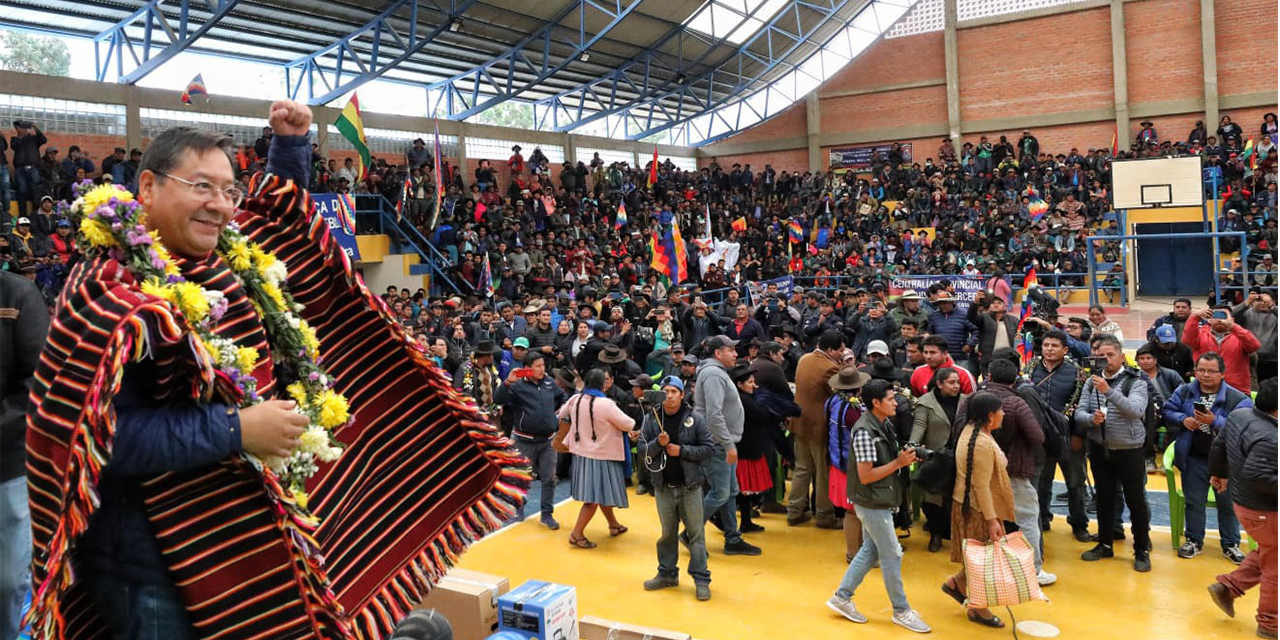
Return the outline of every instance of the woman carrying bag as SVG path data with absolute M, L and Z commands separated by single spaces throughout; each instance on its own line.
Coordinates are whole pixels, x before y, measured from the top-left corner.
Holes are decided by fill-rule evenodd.
M 943 367 L 938 370 L 929 384 L 927 393 L 918 400 L 913 411 L 913 426 L 909 441 L 920 444 L 934 451 L 940 451 L 950 443 L 951 426 L 955 420 L 959 403 L 966 395 L 962 394 L 959 373 L 952 367 Z M 927 547 L 929 552 L 936 553 L 942 549 L 942 540 L 951 538 L 950 522 L 951 500 L 945 495 L 925 492 L 922 509 L 926 519 L 925 528 L 930 534 L 930 540 Z
M 956 481 L 951 504 L 952 561 L 963 563 L 960 571 L 947 579 L 942 587 L 942 591 L 964 606 L 968 592 L 962 542 L 967 539 L 985 543 L 998 540 L 1005 536 L 1004 522 L 1014 519 L 1014 499 L 1007 471 L 1007 460 L 992 435 L 992 431 L 1001 427 L 1004 414 L 1001 400 L 993 394 L 980 391 L 968 399 L 967 412 L 969 419 L 956 442 Z M 987 608 L 968 608 L 968 620 L 990 627 L 1003 628 L 1005 624 Z
M 624 433 L 631 435 L 636 422 L 624 413 L 605 393 L 613 383 L 610 374 L 602 369 L 593 369 L 584 376 L 584 391 L 569 399 L 559 412 L 561 423 L 568 421 L 569 427 L 563 438 L 563 445 L 574 456 L 571 471 L 571 496 L 583 504 L 568 543 L 577 548 L 592 549 L 597 545 L 585 537 L 584 531 L 598 509 L 605 514 L 611 538 L 626 533 L 628 529 L 616 520 L 613 509 L 629 507 L 625 486 L 624 455 Z

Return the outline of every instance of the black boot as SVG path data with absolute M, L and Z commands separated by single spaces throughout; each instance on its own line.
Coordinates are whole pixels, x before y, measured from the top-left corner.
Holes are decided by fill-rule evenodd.
M 737 502 L 740 514 L 739 531 L 744 534 L 760 532 L 764 531 L 764 527 L 753 522 L 752 517 L 753 508 L 751 504 L 751 497 L 740 494 L 737 498 Z

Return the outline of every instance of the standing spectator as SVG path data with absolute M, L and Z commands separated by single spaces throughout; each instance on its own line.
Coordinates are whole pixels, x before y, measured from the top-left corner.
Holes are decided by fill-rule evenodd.
M 1146 429 L 1143 423 L 1148 401 L 1148 387 L 1139 374 L 1125 367 L 1122 345 L 1114 336 L 1104 335 L 1093 338 L 1097 344 L 1094 355 L 1106 359 L 1107 363 L 1103 371 L 1090 377 L 1085 383 L 1074 417 L 1076 422 L 1086 429 L 1091 443 L 1089 458 L 1096 484 L 1098 527 L 1098 545 L 1082 554 L 1082 560 L 1091 561 L 1113 557 L 1112 542 L 1117 528 L 1116 515 L 1117 488 L 1123 488 L 1125 502 L 1130 510 L 1132 531 L 1134 538 L 1134 570 L 1140 572 L 1150 572 L 1150 512 L 1145 492 L 1146 472 L 1142 457 L 1146 436 Z
M 1168 325 L 1173 327 L 1176 337 L 1180 340 L 1187 320 L 1191 314 L 1192 302 L 1186 298 L 1177 298 L 1173 304 L 1173 310 L 1168 314 L 1157 319 L 1147 331 L 1147 341 L 1156 341 L 1156 332 L 1159 327 Z
M 1249 355 L 1259 350 L 1262 346 L 1258 339 L 1246 329 L 1233 321 L 1230 306 L 1223 305 L 1212 309 L 1205 308 L 1188 320 L 1181 341 L 1190 348 L 1197 361 L 1205 352 L 1217 352 L 1225 362 L 1226 383 L 1247 394 L 1251 391 L 1249 368 Z
M 272 138 L 274 134 L 270 127 L 263 127 L 262 134 L 255 140 L 253 149 L 257 158 L 263 163 L 267 162 Z
M 592 369 L 583 376 L 584 386 L 582 392 L 567 401 L 558 413 L 560 421 L 571 423 L 563 442 L 574 457 L 571 470 L 571 493 L 573 498 L 583 503 L 573 530 L 569 537 L 569 544 L 576 548 L 591 549 L 597 546 L 585 536 L 585 529 L 598 509 L 605 516 L 611 538 L 627 533 L 628 529 L 617 520 L 614 509 L 629 507 L 625 484 L 625 448 L 629 447 L 622 434 L 631 434 L 636 423 L 607 395 L 613 383 L 613 377 L 604 369 Z
M 1075 420 L 1068 420 L 1072 425 L 1067 451 L 1055 458 L 1047 455 L 1038 484 L 1038 497 L 1041 509 L 1041 521 L 1047 524 L 1053 520 L 1049 508 L 1053 495 L 1052 490 L 1056 467 L 1060 466 L 1067 489 L 1068 522 L 1077 541 L 1085 542 L 1089 540 L 1085 490 L 1086 486 L 1085 429 L 1075 425 Z M 1051 411 L 1064 414 L 1082 386 L 1081 370 L 1068 356 L 1069 337 L 1059 329 L 1049 329 L 1041 340 L 1041 356 L 1032 363 L 1028 377 Z
M 657 415 L 646 415 L 638 444 L 646 459 L 667 461 L 656 470 L 645 466 L 653 489 L 662 532 L 657 542 L 658 574 L 643 584 L 647 591 L 678 586 L 679 539 L 687 544 L 690 555 L 688 573 L 694 581 L 696 599 L 705 601 L 710 598 L 708 559 L 704 528 L 702 480 L 702 462 L 716 453 L 713 440 L 702 419 L 684 401 L 684 385 L 679 377 L 669 376 L 661 382 L 665 398 Z M 684 527 L 684 535 L 680 535 L 681 523 Z
M 82 169 L 86 177 L 95 172 L 95 166 L 92 160 L 85 156 L 79 146 L 75 145 L 71 145 L 68 149 L 67 157 L 63 159 L 63 172 L 69 178 L 74 178 L 78 169 Z
M 1244 303 L 1232 308 L 1233 315 L 1238 323 L 1258 340 L 1261 346 L 1256 352 L 1255 380 L 1260 381 L 1277 376 L 1277 310 L 1273 300 L 1269 294 L 1254 291 L 1249 293 Z
M 1152 352 L 1159 366 L 1172 370 L 1183 380 L 1189 378 L 1194 367 L 1194 359 L 1190 347 L 1180 341 L 1174 326 L 1164 325 L 1155 329 L 1155 336 L 1152 342 L 1153 348 Z
M 1185 381 L 1173 370 L 1160 366 L 1155 356 L 1155 348 L 1150 342 L 1137 349 L 1135 360 L 1142 375 L 1151 386 L 1149 390 L 1153 395 L 1153 403 L 1157 406 L 1163 407 L 1165 403 Z M 1154 422 L 1147 424 L 1148 430 L 1145 458 L 1149 474 L 1162 473 L 1162 452 L 1168 440 L 1157 442 L 1161 435 L 1158 431 L 1159 424 Z
M 546 359 L 542 353 L 528 352 L 525 368 L 513 368 L 495 393 L 495 402 L 504 407 L 504 414 L 511 415 L 512 435 L 517 450 L 530 461 L 534 476 L 541 484 L 540 503 L 541 523 L 552 530 L 558 530 L 560 525 L 553 517 L 554 503 L 556 453 L 550 443 L 558 428 L 557 409 L 565 402 L 565 393 L 546 373 Z
M 1185 521 L 1185 541 L 1176 554 L 1182 558 L 1192 558 L 1203 551 L 1205 531 L 1205 507 L 1210 486 L 1209 451 L 1213 441 L 1225 425 L 1227 417 L 1232 411 L 1254 406 L 1249 397 L 1224 382 L 1223 358 L 1216 353 L 1207 351 L 1198 358 L 1195 370 L 1195 379 L 1178 387 L 1163 405 L 1164 420 L 1175 442 L 1175 464 L 1181 472 L 1182 486 L 1186 500 Z M 1222 554 L 1237 565 L 1243 561 L 1244 555 L 1239 548 L 1240 535 L 1229 488 L 1221 491 L 1215 489 Z
M 994 432 L 1003 428 L 1007 416 L 1004 410 L 1006 403 L 993 394 L 982 392 L 968 398 L 969 414 L 956 441 L 956 480 L 950 501 L 951 527 L 955 539 L 952 544 L 951 560 L 962 564 L 960 571 L 947 579 L 942 588 L 945 593 L 964 606 L 967 595 L 967 579 L 960 540 L 973 539 L 981 543 L 993 542 L 1005 536 L 1004 522 L 1015 519 L 1015 497 L 1004 463 L 1005 457 L 994 437 Z M 995 628 L 1004 628 L 1004 623 L 988 609 L 969 608 L 967 614 L 969 621 Z
M 752 513 L 757 507 L 763 494 L 773 489 L 773 481 L 765 453 L 773 433 L 780 432 L 779 419 L 761 400 L 757 398 L 756 371 L 749 363 L 736 365 L 731 372 L 731 377 L 736 385 L 743 408 L 744 424 L 742 437 L 737 444 L 739 458 L 736 469 L 739 492 L 736 501 L 739 512 L 739 531 L 745 534 L 765 531 L 764 527 L 752 521 Z
M 1124 341 L 1123 333 L 1119 325 L 1114 321 L 1107 317 L 1105 309 L 1100 305 L 1091 305 L 1088 311 L 1089 327 L 1094 336 L 1105 333 L 1113 335 L 1122 345 Z
M 828 427 L 825 404 L 832 394 L 829 381 L 839 370 L 845 344 L 843 335 L 833 330 L 821 335 L 816 348 L 802 357 L 797 366 L 795 381 L 795 400 L 801 411 L 800 417 L 792 422 L 791 430 L 795 436 L 795 469 L 788 499 L 788 526 L 798 526 L 812 517 L 808 511 L 810 491 L 814 493 L 814 514 L 818 527 L 830 529 L 840 528 L 840 523 L 835 517 L 828 489 Z
M 31 383 L 49 325 L 49 312 L 39 289 L 29 279 L 0 270 L 0 353 L 6 354 L 0 361 L 0 502 L 0 555 L 5 560 L 0 565 L 0 638 L 17 638 L 24 599 L 30 587 L 31 529 L 25 461 L 26 413 Z
M 1259 548 L 1250 552 L 1240 566 L 1230 574 L 1218 575 L 1215 583 L 1209 586 L 1210 595 L 1217 606 L 1231 618 L 1235 615 L 1233 602 L 1251 588 L 1260 585 L 1260 599 L 1256 616 L 1258 637 L 1277 638 L 1277 547 L 1276 522 L 1277 486 L 1277 386 L 1275 378 L 1261 383 L 1254 407 L 1238 409 L 1230 414 L 1222 431 L 1212 444 L 1209 458 L 1211 481 L 1215 489 L 1233 491 L 1237 517 L 1252 540 L 1257 542 Z
M 709 356 L 698 365 L 695 399 L 695 410 L 706 422 L 715 444 L 713 453 L 702 463 L 709 489 L 704 501 L 704 517 L 708 519 L 718 513 L 725 537 L 724 552 L 728 555 L 761 555 L 761 549 L 744 541 L 738 528 L 735 512 L 738 487 L 736 468 L 738 460 L 737 445 L 743 434 L 743 408 L 735 385 L 728 372 L 737 360 L 737 342 L 724 336 L 714 336 L 705 343 Z
M 0 214 L 8 215 L 10 211 L 9 203 L 10 201 L 10 169 L 6 153 L 9 147 L 8 140 L 2 135 L 0 135 Z
M 964 394 L 974 393 L 975 382 L 971 373 L 966 369 L 957 365 L 948 352 L 948 340 L 940 335 L 929 335 L 923 339 L 923 351 L 925 363 L 914 370 L 910 379 L 910 385 L 913 392 L 917 397 L 924 395 L 927 391 L 927 386 L 939 370 L 945 367 L 955 368 L 960 376 L 961 388 Z
M 690 307 L 686 307 L 680 315 L 681 334 L 684 348 L 687 353 L 707 339 L 719 333 L 720 324 L 716 316 L 710 312 L 706 303 L 699 299 Z
M 767 341 L 768 337 L 761 323 L 750 316 L 749 307 L 744 303 L 739 303 L 735 310 L 735 315 L 732 321 L 727 323 L 724 328 L 725 335 L 741 345 L 740 352 L 745 354 L 747 345 L 753 339 L 762 342 Z
M 409 169 L 422 169 L 428 167 L 433 161 L 432 152 L 426 148 L 424 139 L 420 138 L 416 138 L 413 142 L 411 148 L 406 151 L 406 159 Z
M 950 440 L 951 429 L 957 418 L 958 403 L 967 396 L 961 393 L 959 374 L 955 368 L 945 367 L 937 371 L 926 392 L 915 405 L 913 413 L 913 425 L 910 442 L 920 444 L 929 449 L 936 451 L 943 449 Z M 950 539 L 950 500 L 944 495 L 925 494 L 921 507 L 926 519 L 925 530 L 931 534 L 927 549 L 931 554 L 941 550 L 943 539 Z
M 992 360 L 992 355 L 996 349 L 1013 347 L 1016 343 L 1018 323 L 1016 319 L 1006 313 L 1007 307 L 1006 300 L 998 295 L 988 297 L 985 291 L 978 291 L 966 314 L 968 321 L 977 328 L 978 353 L 980 360 L 980 370 L 985 373 Z
M 849 328 L 853 330 L 855 335 L 852 347 L 855 358 L 865 359 L 867 355 L 868 345 L 875 341 L 884 343 L 887 356 L 887 345 L 899 332 L 898 326 L 889 314 L 883 301 L 872 297 L 866 304 L 865 312 L 855 314 L 849 321 Z
M 846 545 L 846 562 L 850 561 L 862 545 L 862 526 L 848 498 L 847 492 L 850 455 L 849 442 L 853 428 L 863 413 L 863 408 L 858 399 L 858 392 L 871 378 L 851 365 L 844 367 L 828 381 L 832 394 L 825 404 L 828 426 L 829 481 L 828 496 L 833 505 L 844 510 L 843 527 Z
M 899 298 L 891 313 L 892 318 L 900 327 L 907 320 L 915 321 L 915 327 L 923 333 L 929 331 L 928 319 L 930 314 L 921 309 L 921 296 L 915 290 L 906 290 Z
M 480 408 L 496 415 L 500 414 L 502 407 L 495 402 L 495 383 L 499 382 L 497 369 L 493 359 L 501 352 L 492 340 L 480 340 L 472 352 L 469 360 L 461 365 L 453 375 L 453 386 L 466 396 L 472 398 Z
M 880 562 L 882 575 L 893 609 L 892 622 L 918 633 L 928 633 L 931 629 L 910 606 L 904 590 L 901 570 L 902 548 L 895 533 L 893 515 L 905 496 L 907 482 L 902 471 L 916 461 L 914 448 L 899 448 L 897 436 L 890 420 L 896 413 L 896 400 L 892 385 L 887 381 L 873 380 L 864 387 L 862 398 L 865 409 L 854 428 L 851 438 L 852 459 L 856 465 L 848 475 L 848 496 L 863 527 L 864 539 L 862 546 L 850 563 L 836 592 L 826 603 L 829 608 L 854 622 L 865 623 L 868 619 L 856 609 L 852 598 L 876 561 Z
M 1243 131 L 1239 125 L 1233 122 L 1230 116 L 1224 115 L 1220 119 L 1220 124 L 1216 132 L 1218 140 L 1222 142 L 1222 144 L 1239 148 L 1242 146 L 1241 138 Z
M 46 144 L 48 140 L 44 133 L 32 121 L 15 120 L 13 124 L 17 135 L 10 138 L 9 145 L 13 151 L 14 190 L 18 204 L 18 216 L 27 216 L 29 205 L 33 212 L 40 193 L 40 177 L 38 166 L 41 156 L 40 147 Z
M 973 348 L 971 337 L 976 329 L 964 313 L 956 312 L 956 299 L 949 291 L 941 290 L 933 301 L 936 310 L 929 316 L 929 326 L 932 334 L 945 338 L 948 347 L 943 352 L 949 352 L 956 362 L 963 366 L 967 364 Z M 924 386 L 930 378 L 924 378 L 919 382 L 917 394 L 922 394 Z M 978 368 L 974 366 L 968 368 L 971 374 Z M 970 387 L 965 393 L 973 392 Z

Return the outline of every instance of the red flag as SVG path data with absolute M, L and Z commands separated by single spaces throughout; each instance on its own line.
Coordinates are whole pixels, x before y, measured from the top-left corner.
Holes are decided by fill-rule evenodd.
M 1118 126 L 1113 132 L 1113 137 L 1111 145 L 1111 153 L 1112 157 L 1118 156 Z
M 655 145 L 648 178 L 647 187 L 651 190 L 658 180 L 658 150 Z
M 487 212 L 487 208 L 483 202 L 478 202 L 475 207 L 474 214 L 475 222 L 479 223 L 483 218 L 484 214 Z
M 731 222 L 731 226 L 732 230 L 736 232 L 741 232 L 746 231 L 747 227 L 747 223 L 745 217 L 740 217 Z

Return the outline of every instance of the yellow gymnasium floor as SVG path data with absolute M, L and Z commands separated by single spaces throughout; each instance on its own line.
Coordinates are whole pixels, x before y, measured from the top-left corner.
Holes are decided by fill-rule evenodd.
M 758 521 L 768 529 L 747 538 L 765 550 L 761 557 L 724 556 L 721 533 L 709 525 L 713 600 L 696 602 L 691 579 L 683 571 L 687 557 L 681 550 L 681 585 L 677 588 L 645 593 L 641 583 L 656 573 L 655 543 L 660 529 L 651 497 L 631 495 L 631 508 L 617 512 L 630 531 L 619 538 L 610 538 L 603 518 L 598 514 L 586 534 L 600 546 L 592 550 L 573 549 L 567 543 L 569 524 L 575 521 L 580 503 L 570 501 L 558 506 L 555 516 L 565 526 L 557 533 L 544 529 L 535 518 L 507 528 L 475 545 L 462 559 L 461 567 L 509 577 L 513 587 L 528 579 L 542 579 L 577 586 L 580 614 L 683 631 L 701 640 L 864 638 L 907 638 L 916 635 L 890 622 L 891 608 L 876 569 L 863 584 L 854 600 L 870 621 L 866 625 L 849 622 L 824 607 L 845 570 L 843 532 L 817 529 L 811 524 L 788 528 L 782 515 L 766 515 Z M 1169 546 L 1168 529 L 1154 531 L 1153 571 L 1145 575 L 1132 571 L 1130 546 L 1117 542 L 1117 558 L 1086 564 L 1077 557 L 1088 545 L 1074 541 L 1061 516 L 1046 537 L 1046 569 L 1059 575 L 1058 583 L 1044 589 L 1051 602 L 1032 602 L 1013 608 L 1016 619 L 1048 622 L 1062 631 L 1058 637 L 1106 640 L 1254 638 L 1257 589 L 1236 603 L 1237 618 L 1228 620 L 1208 599 L 1206 589 L 1216 574 L 1234 567 L 1216 552 L 1216 540 L 1207 541 L 1205 554 L 1190 560 L 1178 559 Z M 1011 629 L 989 629 L 966 621 L 962 608 L 938 589 L 945 577 L 954 571 L 947 549 L 933 555 L 926 551 L 927 535 L 917 526 L 911 538 L 905 540 L 904 579 L 910 602 L 940 638 L 1012 638 Z M 1006 611 L 997 612 L 1009 624 Z

